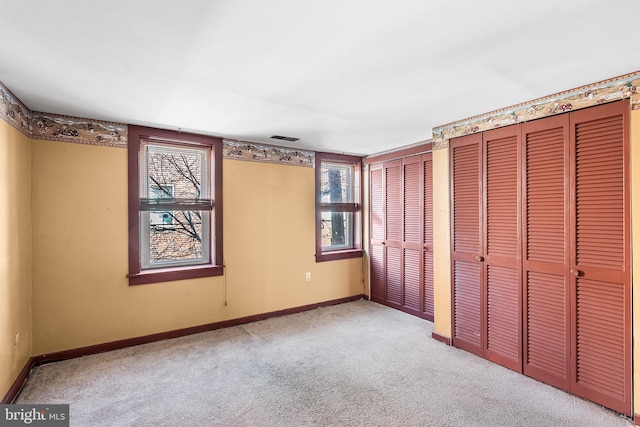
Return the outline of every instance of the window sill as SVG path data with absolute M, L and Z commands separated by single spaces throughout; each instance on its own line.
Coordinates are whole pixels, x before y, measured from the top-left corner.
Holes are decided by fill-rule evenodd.
M 198 265 L 200 266 L 161 269 L 147 270 L 136 273 L 128 274 L 129 285 L 138 285 L 190 279 L 206 277 L 219 276 L 223 274 L 223 267 L 211 265 Z
M 320 262 L 337 260 L 355 258 L 359 258 L 363 256 L 363 249 L 350 249 L 348 250 L 341 250 L 337 251 L 325 252 L 321 254 L 316 254 L 316 262 Z

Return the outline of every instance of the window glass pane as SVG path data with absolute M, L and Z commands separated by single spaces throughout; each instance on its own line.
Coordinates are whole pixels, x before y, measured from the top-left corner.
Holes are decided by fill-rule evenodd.
M 211 150 L 207 148 L 174 147 L 155 143 L 147 143 L 142 146 L 140 161 L 141 185 L 141 198 L 161 198 L 194 199 L 209 198 L 207 160 Z
M 150 187 L 150 198 L 174 198 L 174 186 L 171 184 L 157 185 L 159 184 L 152 184 Z
M 141 238 L 142 262 L 142 268 L 153 268 L 210 263 L 209 249 L 210 213 L 206 211 L 186 211 L 156 212 L 141 212 L 142 240 Z
M 354 202 L 353 180 L 353 166 L 349 165 L 323 162 L 321 170 L 322 177 L 321 180 L 321 203 L 350 203 Z
M 321 228 L 322 246 L 323 250 L 336 250 L 349 248 L 353 247 L 352 227 L 354 214 L 349 212 L 322 212 L 321 217 Z
M 152 199 L 153 198 L 160 199 L 173 198 L 174 191 L 172 190 L 174 189 L 173 185 L 166 185 L 162 186 L 152 185 L 150 189 L 151 191 L 150 195 Z M 159 226 L 165 224 L 171 224 L 173 212 L 151 212 L 150 217 L 150 224 L 153 226 Z

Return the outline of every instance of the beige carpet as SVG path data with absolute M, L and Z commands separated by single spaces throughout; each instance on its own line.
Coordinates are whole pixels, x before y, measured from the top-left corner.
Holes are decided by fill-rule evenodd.
M 70 403 L 71 426 L 493 426 L 632 426 L 630 420 L 596 405 L 431 339 L 432 323 L 374 303 L 363 300 L 206 333 L 41 366 L 35 369 L 16 403 Z

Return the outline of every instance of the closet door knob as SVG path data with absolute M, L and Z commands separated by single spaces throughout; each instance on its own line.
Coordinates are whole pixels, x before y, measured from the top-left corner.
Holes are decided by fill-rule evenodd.
M 581 275 L 581 271 L 576 269 L 571 269 L 569 273 L 575 277 L 579 277 Z
M 484 261 L 484 257 L 479 255 L 477 255 L 473 258 L 478 262 L 482 262 Z

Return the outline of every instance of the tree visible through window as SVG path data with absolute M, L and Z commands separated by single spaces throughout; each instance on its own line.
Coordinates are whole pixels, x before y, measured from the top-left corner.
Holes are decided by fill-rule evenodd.
M 362 255 L 360 243 L 360 197 L 359 184 L 361 159 L 357 157 L 325 153 L 316 153 L 316 160 L 316 252 L 316 261 L 322 261 L 360 256 Z
M 135 284 L 220 274 L 221 270 L 221 243 L 217 240 L 221 237 L 220 178 L 221 141 L 216 138 L 131 126 L 130 131 L 130 153 L 129 162 L 130 172 L 130 283 Z M 132 202 L 136 211 L 131 210 Z
M 140 170 L 146 172 L 141 178 L 141 214 L 142 234 L 141 247 L 143 268 L 175 265 L 208 263 L 209 213 L 212 206 L 208 184 L 208 160 L 211 156 L 211 147 L 181 147 L 141 141 Z M 196 204 L 206 208 L 201 210 L 189 209 Z M 178 207 L 187 209 L 169 210 Z
M 150 222 L 152 226 L 159 227 L 166 225 L 172 225 L 173 221 L 172 217 L 174 212 L 166 212 L 158 213 L 154 212 L 150 214 Z M 173 198 L 173 185 L 165 185 L 163 186 L 151 186 L 152 195 L 156 198 Z
M 321 172 L 322 174 L 322 183 L 321 202 L 326 205 L 330 204 L 347 203 L 354 203 L 353 184 L 353 165 L 346 165 L 331 163 L 323 163 Z M 332 211 L 330 212 L 322 212 L 322 245 L 323 251 L 352 247 L 353 243 L 351 230 L 351 225 L 353 221 L 353 212 L 340 212 Z

